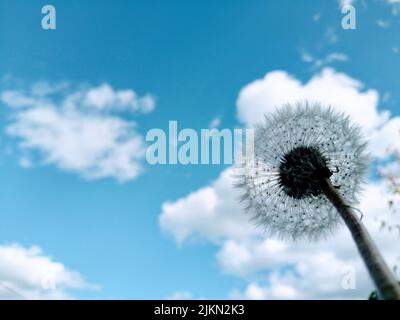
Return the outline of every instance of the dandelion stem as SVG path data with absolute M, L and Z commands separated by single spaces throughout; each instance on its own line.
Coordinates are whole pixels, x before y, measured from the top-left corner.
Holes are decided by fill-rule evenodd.
M 348 227 L 357 246 L 359 252 L 362 257 L 373 280 L 381 298 L 386 300 L 400 300 L 400 287 L 395 277 L 385 262 L 382 256 L 378 250 L 367 230 L 351 207 L 346 202 L 340 193 L 332 185 L 329 179 L 326 178 L 321 181 L 321 188 L 326 196 L 338 211 Z

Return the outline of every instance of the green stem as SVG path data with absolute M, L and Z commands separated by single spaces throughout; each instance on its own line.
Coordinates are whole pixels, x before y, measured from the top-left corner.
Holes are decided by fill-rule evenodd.
M 329 179 L 325 179 L 321 181 L 321 187 L 325 195 L 336 208 L 349 229 L 356 244 L 359 252 L 374 282 L 379 294 L 380 298 L 391 300 L 400 300 L 400 287 L 395 277 L 385 262 L 373 241 L 367 230 L 355 213 L 353 209 L 346 202 L 340 193 L 332 185 Z

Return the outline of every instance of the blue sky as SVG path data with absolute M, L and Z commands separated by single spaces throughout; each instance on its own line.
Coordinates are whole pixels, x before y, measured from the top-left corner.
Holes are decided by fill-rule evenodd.
M 136 122 L 136 132 L 144 137 L 150 128 L 168 128 L 168 120 L 178 120 L 178 126 L 197 129 L 206 128 L 213 119 L 220 118 L 220 128 L 233 128 L 244 125 L 237 115 L 236 102 L 241 88 L 275 70 L 283 70 L 304 84 L 325 67 L 331 67 L 363 83 L 365 89 L 373 88 L 381 96 L 376 110 L 389 110 L 393 118 L 400 114 L 397 104 L 400 100 L 398 71 L 400 67 L 399 15 L 395 14 L 396 5 L 383 1 L 353 1 L 357 14 L 357 30 L 342 30 L 339 2 L 335 1 L 186 1 L 76 1 L 41 1 L 3 0 L 0 5 L 0 66 L 1 90 L 25 90 L 39 81 L 51 84 L 68 82 L 70 92 L 81 87 L 97 87 L 106 83 L 116 90 L 133 89 L 140 97 L 149 94 L 154 97 L 155 107 L 151 113 L 120 114 L 122 120 Z M 15 120 L 15 111 L 3 101 L 0 105 L 2 133 L 0 137 L 1 149 L 0 161 L 2 176 L 0 187 L 0 244 L 5 246 L 16 243 L 25 248 L 38 245 L 45 255 L 80 273 L 90 283 L 100 285 L 100 289 L 69 290 L 73 296 L 79 298 L 165 298 L 177 292 L 190 292 L 194 297 L 227 298 L 233 289 L 245 287 L 248 280 L 223 271 L 215 258 L 219 245 L 202 239 L 179 247 L 169 233 L 160 228 L 159 219 L 163 203 L 185 197 L 190 193 L 212 183 L 227 166 L 222 165 L 194 166 L 149 166 L 142 160 L 143 172 L 122 183 L 112 176 L 96 179 L 86 179 L 77 168 L 68 170 L 54 162 L 46 162 L 41 154 L 33 154 L 28 168 L 21 166 L 21 138 L 7 134 L 7 127 Z M 57 30 L 44 31 L 41 27 L 41 7 L 49 3 L 55 6 L 57 14 Z M 341 58 L 322 61 L 332 53 L 339 53 Z

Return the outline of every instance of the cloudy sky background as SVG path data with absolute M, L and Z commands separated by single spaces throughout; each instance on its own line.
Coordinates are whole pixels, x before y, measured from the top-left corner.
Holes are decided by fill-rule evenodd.
M 307 99 L 321 101 L 349 114 L 363 129 L 370 142 L 369 149 L 374 163 L 360 203 L 363 219 L 392 267 L 399 261 L 398 232 L 379 230 L 382 217 L 400 225 L 400 217 L 389 212 L 386 184 L 375 175 L 376 164 L 391 166 L 388 149 L 400 148 L 399 70 L 400 66 L 400 2 L 395 0 L 317 1 L 204 1 L 195 4 L 184 1 L 52 1 L 57 11 L 57 30 L 41 30 L 41 8 L 47 1 L 5 1 L 0 3 L 0 151 L 1 178 L 0 191 L 0 298 L 232 298 L 271 299 L 366 298 L 373 287 L 347 230 L 318 243 L 288 243 L 263 235 L 248 222 L 232 186 L 231 167 L 222 165 L 185 166 L 181 165 L 151 166 L 145 163 L 146 133 L 151 128 L 168 129 L 168 120 L 178 120 L 178 128 L 236 128 L 252 126 L 266 113 L 283 103 Z M 357 14 L 357 30 L 342 30 L 340 9 L 343 3 L 353 3 Z M 341 283 L 350 270 L 355 270 L 357 287 L 353 290 L 344 290 Z

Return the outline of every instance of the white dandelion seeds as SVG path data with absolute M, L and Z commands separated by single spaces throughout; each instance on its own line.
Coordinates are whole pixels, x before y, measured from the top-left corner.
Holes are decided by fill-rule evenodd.
M 357 204 L 357 195 L 367 167 L 366 145 L 362 138 L 359 128 L 350 124 L 349 118 L 342 114 L 338 114 L 331 108 L 324 109 L 319 105 L 300 104 L 294 107 L 287 105 L 280 109 L 274 114 L 265 118 L 265 122 L 255 128 L 254 155 L 251 161 L 245 162 L 239 173 L 239 186 L 244 188 L 243 200 L 248 201 L 248 207 L 253 209 L 254 219 L 258 225 L 265 229 L 268 234 L 272 234 L 284 239 L 289 238 L 295 240 L 303 238 L 314 240 L 333 232 L 341 221 L 340 217 L 335 208 L 323 194 L 318 182 L 321 177 L 330 177 L 332 182 L 351 204 Z
M 368 165 L 368 158 L 366 154 L 366 144 L 358 127 L 350 123 L 349 117 L 330 108 L 323 108 L 319 103 L 306 103 L 293 106 L 287 105 L 277 110 L 275 114 L 265 117 L 265 122 L 255 128 L 255 134 L 253 155 L 243 163 L 237 175 L 239 179 L 237 186 L 245 190 L 242 200 L 246 201 L 253 220 L 269 234 L 276 235 L 281 238 L 294 240 L 303 239 L 316 240 L 334 232 L 343 220 L 346 224 L 352 235 L 382 298 L 389 299 L 400 299 L 400 288 L 390 270 L 387 266 L 362 223 L 352 208 L 357 203 L 357 199 Z

